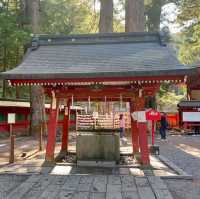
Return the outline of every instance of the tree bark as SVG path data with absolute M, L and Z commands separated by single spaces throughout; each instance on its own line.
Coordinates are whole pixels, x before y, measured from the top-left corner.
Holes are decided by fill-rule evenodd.
M 31 12 L 32 14 L 31 21 L 33 32 L 34 34 L 38 34 L 40 31 L 40 0 L 31 0 L 32 5 L 31 9 L 32 8 Z
M 30 135 L 34 135 L 33 134 L 38 136 L 38 138 L 41 138 L 41 129 L 46 130 L 45 119 L 45 98 L 44 91 L 43 87 L 39 86 L 31 86 L 30 91 L 30 102 L 31 106 L 30 117 L 30 132 L 29 130 Z M 25 15 L 29 20 L 29 22 L 32 28 L 32 32 L 37 35 L 40 31 L 40 14 L 39 5 L 40 1 L 38 0 L 25 0 Z
M 125 9 L 125 31 L 128 32 L 143 32 L 145 29 L 145 25 L 144 8 L 144 0 L 126 0 Z
M 100 15 L 99 28 L 99 32 L 102 33 L 108 33 L 113 32 L 113 0 L 100 0 L 101 4 Z
M 146 14 L 148 18 L 147 17 L 147 22 L 146 24 L 148 32 L 155 32 L 160 30 L 161 15 L 162 7 L 165 3 L 165 1 L 163 0 L 152 0 L 151 4 L 147 7 Z

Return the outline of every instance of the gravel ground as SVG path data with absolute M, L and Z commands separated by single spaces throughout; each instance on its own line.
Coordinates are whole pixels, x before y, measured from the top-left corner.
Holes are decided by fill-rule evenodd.
M 168 159 L 180 168 L 181 168 L 188 174 L 193 176 L 193 180 L 177 179 L 166 179 L 164 180 L 166 183 L 168 187 L 174 198 L 175 199 L 200 199 L 200 137 L 199 135 L 187 136 L 176 135 L 172 136 L 168 136 L 166 141 L 162 141 L 159 139 L 157 139 L 157 143 L 160 147 L 160 154 L 167 158 Z
M 200 178 L 200 136 L 179 136 L 175 135 L 177 136 L 168 136 L 168 137 L 167 141 L 165 141 L 157 140 L 158 145 L 160 145 L 160 154 L 164 156 L 180 168 L 190 175 L 192 175 L 196 178 Z

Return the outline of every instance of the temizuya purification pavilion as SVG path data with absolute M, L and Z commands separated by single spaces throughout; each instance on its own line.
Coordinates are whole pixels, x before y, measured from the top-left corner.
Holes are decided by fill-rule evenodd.
M 187 81 L 187 76 L 195 73 L 196 69 L 180 64 L 173 53 L 170 50 L 162 37 L 159 33 L 110 33 L 106 34 L 97 34 L 62 36 L 40 36 L 33 38 L 32 45 L 28 51 L 22 63 L 14 69 L 1 74 L 1 78 L 8 80 L 12 86 L 29 85 L 39 85 L 43 86 L 46 92 L 52 99 L 48 130 L 48 137 L 46 151 L 46 161 L 53 161 L 56 137 L 56 128 L 58 107 L 60 101 L 65 101 L 65 106 L 69 108 L 72 96 L 75 101 L 87 101 L 89 97 L 91 101 L 104 101 L 106 96 L 107 101 L 119 101 L 121 97 L 125 101 L 130 103 L 131 112 L 145 110 L 145 105 L 144 100 L 146 96 L 154 96 L 159 87 L 162 82 L 182 83 Z M 150 162 L 149 158 L 146 122 L 137 122 L 132 119 L 131 123 L 132 131 L 132 137 L 133 153 L 140 153 L 141 163 L 147 166 Z M 62 143 L 61 151 L 66 152 L 68 147 L 68 123 L 69 117 L 66 115 L 63 128 Z

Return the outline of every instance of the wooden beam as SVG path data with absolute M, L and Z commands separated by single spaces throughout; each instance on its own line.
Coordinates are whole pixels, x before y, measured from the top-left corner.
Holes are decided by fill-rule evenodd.
M 50 86 L 51 87 L 45 87 L 45 91 L 48 95 L 52 95 L 51 94 L 52 89 L 54 89 L 56 94 L 56 97 L 61 98 L 69 98 L 73 95 L 75 100 L 79 100 L 83 101 L 89 97 L 90 95 L 91 100 L 95 101 L 101 101 L 105 99 L 105 95 L 109 101 L 112 101 L 119 100 L 120 96 L 121 95 L 125 101 L 130 101 L 130 98 L 135 98 L 135 96 L 138 92 L 139 88 L 122 87 L 116 86 L 105 86 L 104 88 L 98 89 L 94 89 L 87 87 L 70 87 L 72 88 L 64 87 L 54 87 L 54 88 Z M 154 96 L 158 89 L 159 89 L 159 84 L 155 86 L 141 87 L 145 96 Z
M 65 85 L 69 85 L 73 83 L 81 83 L 79 82 L 85 83 L 89 83 L 87 84 L 94 83 L 111 82 L 115 82 L 126 81 L 124 82 L 130 81 L 131 83 L 140 84 L 157 83 L 161 83 L 165 81 L 170 81 L 176 83 L 180 82 L 178 81 L 184 82 L 184 75 L 162 75 L 160 76 L 148 76 L 128 77 L 107 77 L 87 78 L 76 78 L 56 79 L 26 79 L 16 79 L 18 80 L 13 79 L 9 80 L 10 84 L 14 86 L 17 85 L 23 85 L 27 84 L 36 85 L 58 85 L 56 84 Z

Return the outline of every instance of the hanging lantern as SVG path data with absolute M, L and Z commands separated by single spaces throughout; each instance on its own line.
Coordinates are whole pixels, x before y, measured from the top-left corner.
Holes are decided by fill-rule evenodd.
M 88 110 L 91 111 L 91 104 L 90 95 L 88 98 Z
M 141 98 L 143 94 L 143 89 L 139 89 L 139 97 Z
M 71 105 L 73 108 L 74 104 L 74 96 L 72 94 L 71 101 Z
M 120 110 L 122 110 L 123 106 L 123 99 L 121 94 L 120 96 Z
M 105 95 L 104 108 L 104 113 L 107 113 L 107 97 Z

